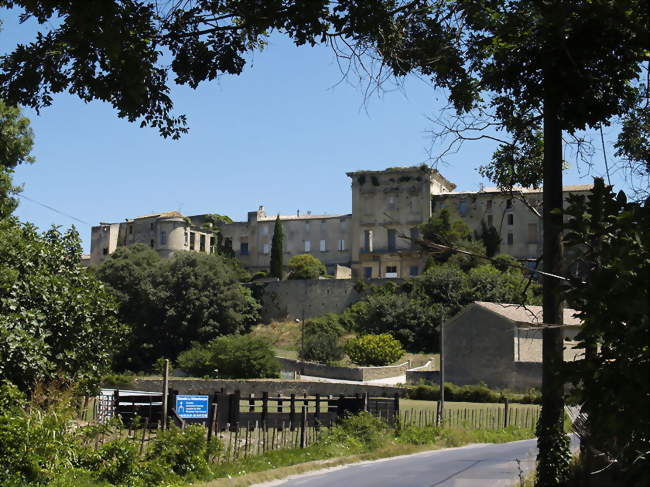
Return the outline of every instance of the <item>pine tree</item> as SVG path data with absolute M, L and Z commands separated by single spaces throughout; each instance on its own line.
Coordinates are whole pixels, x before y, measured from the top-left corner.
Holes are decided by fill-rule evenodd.
M 276 277 L 282 281 L 283 275 L 283 229 L 279 214 L 275 220 L 274 232 L 272 240 L 270 267 L 270 276 Z

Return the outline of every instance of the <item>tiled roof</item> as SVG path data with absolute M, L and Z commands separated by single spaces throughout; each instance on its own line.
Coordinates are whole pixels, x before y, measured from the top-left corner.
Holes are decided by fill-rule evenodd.
M 518 323 L 529 324 L 542 324 L 542 306 L 529 305 L 525 306 L 516 304 L 494 303 L 488 302 L 477 302 L 475 304 L 483 308 L 498 314 L 508 319 Z M 576 325 L 578 326 L 582 324 L 581 320 L 574 316 L 578 311 L 568 308 L 564 308 L 564 325 Z
M 280 221 L 295 220 L 302 220 L 325 219 L 331 219 L 336 218 L 351 217 L 351 214 L 329 214 L 321 215 L 306 214 L 302 215 L 280 215 Z M 275 221 L 277 216 L 270 216 L 262 217 L 257 221 L 262 222 Z

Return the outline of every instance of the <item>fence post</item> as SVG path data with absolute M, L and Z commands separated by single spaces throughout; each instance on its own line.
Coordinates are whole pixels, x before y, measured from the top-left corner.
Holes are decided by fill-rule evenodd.
M 119 388 L 114 391 L 113 396 L 113 415 L 112 415 L 114 418 L 118 416 L 119 406 Z
M 263 392 L 262 395 L 262 412 L 261 417 L 262 427 L 263 431 L 266 431 L 267 427 L 268 411 L 268 392 Z
M 233 418 L 234 422 L 236 425 L 236 429 L 235 431 L 239 432 L 240 410 L 240 391 L 236 390 L 233 396 L 234 407 L 233 410 Z
M 301 418 L 300 433 L 300 448 L 305 448 L 306 446 L 306 430 L 307 410 L 307 406 L 303 405 L 302 410 Z
M 209 444 L 211 441 L 213 432 L 214 422 L 215 411 L 214 396 L 215 395 L 211 394 L 208 401 L 209 407 L 207 423 L 207 443 Z
M 508 424 L 509 416 L 509 399 L 506 397 L 504 400 L 504 428 L 507 428 Z
M 368 412 L 368 393 L 366 392 L 364 392 L 362 397 L 363 399 L 363 411 Z
M 249 412 L 254 412 L 255 410 L 255 397 L 254 393 L 251 392 L 250 394 L 249 401 Z
M 290 431 L 294 431 L 295 429 L 295 393 L 291 393 L 290 396 Z
M 397 393 L 394 393 L 394 405 L 393 422 L 393 426 L 395 426 L 395 423 L 400 421 L 399 420 L 400 407 L 399 400 L 399 393 L 395 392 Z
M 320 394 L 317 393 L 315 396 L 315 405 L 314 422 L 315 430 L 318 431 L 320 430 L 320 404 L 321 398 Z

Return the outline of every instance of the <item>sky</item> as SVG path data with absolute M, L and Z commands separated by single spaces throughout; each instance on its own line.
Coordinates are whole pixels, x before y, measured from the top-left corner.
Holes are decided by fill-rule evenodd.
M 156 131 L 118 118 L 111 105 L 100 102 L 84 103 L 68 93 L 55 96 L 53 105 L 37 114 L 32 109 L 23 109 L 31 121 L 35 137 L 35 164 L 18 167 L 13 180 L 25 188 L 16 214 L 21 220 L 31 222 L 44 230 L 55 224 L 66 228 L 74 224 L 80 232 L 85 252 L 89 251 L 91 226 L 104 222 L 117 222 L 149 213 L 176 210 L 184 214 L 221 213 L 239 221 L 262 204 L 269 215 L 304 213 L 325 214 L 350 213 L 351 207 L 350 181 L 345 172 L 357 170 L 379 170 L 390 166 L 430 164 L 442 145 L 432 145 L 433 122 L 446 104 L 445 94 L 420 78 L 405 78 L 400 89 L 391 89 L 366 97 L 366 84 L 342 80 L 341 71 L 329 47 L 295 47 L 285 37 L 274 35 L 265 51 L 252 54 L 242 75 L 224 76 L 195 90 L 177 85 L 172 92 L 176 112 L 188 115 L 190 132 L 177 141 L 163 139 Z M 460 190 L 478 190 L 481 184 L 493 185 L 478 174 L 477 167 L 488 162 L 495 144 L 480 141 L 465 144 L 462 149 L 436 168 Z M 16 44 L 32 40 L 36 26 L 18 24 L 15 13 L 0 9 L 3 25 L 0 34 L 0 53 L 10 52 Z M 565 174 L 565 184 L 589 184 L 593 175 L 603 175 L 602 153 L 595 153 L 591 171 L 583 165 L 572 164 Z M 624 188 L 624 181 L 615 177 L 612 182 Z M 606 143 L 615 138 L 606 130 Z

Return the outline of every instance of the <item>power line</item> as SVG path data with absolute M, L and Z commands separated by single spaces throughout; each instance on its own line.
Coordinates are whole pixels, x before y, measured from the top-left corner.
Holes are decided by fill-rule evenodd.
M 55 208 L 51 206 L 40 202 L 21 193 L 18 193 L 18 196 L 21 198 L 34 203 L 52 211 L 56 213 L 81 223 L 92 227 L 93 225 L 79 218 L 73 216 Z

